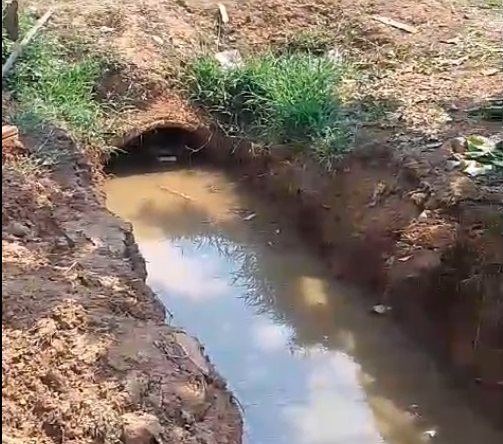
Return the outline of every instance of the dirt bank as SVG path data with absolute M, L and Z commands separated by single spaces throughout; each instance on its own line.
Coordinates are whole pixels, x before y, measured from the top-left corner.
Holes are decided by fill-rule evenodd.
M 500 422 L 503 405 L 503 323 L 502 312 L 503 276 L 503 255 L 502 220 L 503 190 L 499 187 L 481 188 L 464 175 L 447 171 L 447 159 L 450 154 L 450 143 L 446 142 L 427 156 L 419 149 L 397 156 L 393 148 L 382 144 L 374 144 L 359 151 L 345 161 L 336 175 L 327 175 L 308 158 L 287 159 L 280 155 L 250 155 L 245 148 L 240 159 L 243 173 L 261 190 L 265 190 L 280 205 L 287 204 L 300 229 L 326 260 L 334 275 L 365 286 L 381 298 L 375 301 L 392 307 L 393 313 L 412 334 L 432 347 L 435 352 L 454 367 L 465 382 L 469 382 L 490 415 Z
M 244 175 L 288 209 L 336 274 L 371 287 L 413 333 L 436 345 L 437 352 L 473 384 L 477 397 L 497 421 L 503 408 L 502 291 L 501 184 L 479 185 L 447 167 L 448 146 L 439 146 L 451 136 L 468 132 L 492 134 L 498 130 L 475 126 L 465 113 L 474 101 L 493 95 L 501 89 L 501 76 L 492 69 L 499 65 L 500 25 L 495 11 L 473 4 L 438 1 L 415 2 L 365 1 L 360 2 L 315 0 L 305 2 L 276 0 L 229 3 L 230 24 L 217 26 L 215 2 L 199 0 L 173 2 L 99 1 L 63 3 L 49 26 L 51 32 L 66 35 L 71 27 L 88 39 L 88 50 L 119 58 L 118 70 L 105 73 L 97 92 L 101 100 L 118 105 L 110 118 L 120 146 L 123 134 L 138 135 L 149 129 L 175 122 L 193 131 L 202 125 L 199 116 L 175 95 L 164 97 L 173 86 L 169 79 L 179 60 L 197 50 L 201 41 L 224 48 L 260 49 L 269 42 L 283 43 L 303 29 L 327 31 L 329 38 L 325 45 L 344 48 L 374 74 L 358 101 L 393 109 L 371 129 L 373 135 L 330 177 L 306 156 L 291 157 L 283 150 L 256 154 L 244 142 L 236 152 L 227 141 L 219 140 L 211 156 L 213 162 L 239 161 Z M 3 159 L 3 325 L 3 436 L 24 443 L 76 442 L 147 443 L 153 438 L 166 443 L 238 443 L 241 423 L 236 407 L 221 382 L 185 336 L 164 325 L 164 312 L 143 282 L 144 269 L 134 250 L 129 229 L 104 209 L 101 196 L 94 191 L 87 162 L 76 156 L 52 176 L 26 170 L 22 151 Z M 414 26 L 415 32 L 403 32 L 376 20 L 374 15 L 389 16 Z M 28 1 L 41 16 L 46 2 Z M 218 133 L 204 123 L 201 138 Z
M 136 249 L 130 228 L 107 211 L 93 183 L 89 166 L 74 149 L 75 159 L 50 175 L 22 170 L 23 154 L 17 152 L 15 158 L 6 159 L 2 169 L 2 273 L 2 374 L 3 420 L 2 443 L 107 443 L 148 444 L 153 442 L 176 444 L 236 444 L 241 442 L 241 419 L 233 398 L 202 353 L 198 343 L 184 333 L 166 325 L 164 309 L 146 285 L 144 264 Z
M 424 142 L 405 146 L 400 150 L 386 138 L 362 145 L 340 166 L 335 174 L 329 174 L 308 157 L 291 154 L 290 150 L 279 147 L 262 150 L 246 141 L 226 138 L 208 123 L 198 120 L 197 113 L 173 98 L 155 103 L 138 115 L 131 130 L 113 141 L 117 144 L 128 143 L 145 129 L 145 134 L 157 126 L 171 136 L 176 128 L 193 134 L 193 141 L 207 146 L 202 152 L 209 162 L 235 169 L 261 193 L 289 212 L 313 247 L 323 256 L 335 276 L 355 282 L 368 288 L 378 298 L 368 304 L 379 302 L 392 307 L 392 313 L 410 333 L 429 346 L 453 372 L 453 379 L 470 388 L 474 398 L 498 424 L 503 407 L 503 353 L 501 340 L 503 333 L 501 298 L 502 290 L 503 239 L 501 235 L 503 192 L 499 183 L 484 187 L 463 174 L 449 168 L 448 160 L 452 152 L 452 141 L 431 144 L 427 151 Z M 480 127 L 482 134 L 491 129 Z

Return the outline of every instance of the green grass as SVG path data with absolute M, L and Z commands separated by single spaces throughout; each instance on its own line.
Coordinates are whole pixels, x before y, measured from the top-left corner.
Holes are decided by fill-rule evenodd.
M 267 53 L 246 58 L 242 64 L 231 69 L 223 69 L 212 56 L 202 55 L 189 62 L 186 67 L 184 82 L 191 100 L 202 106 L 219 119 L 230 132 L 241 134 L 266 144 L 286 144 L 312 150 L 322 163 L 329 169 L 338 158 L 349 150 L 351 137 L 347 121 L 347 115 L 337 94 L 337 90 L 346 72 L 344 67 L 335 64 L 331 61 L 308 52 L 284 52 L 282 53 Z
M 74 52 L 75 48 L 57 40 L 47 30 L 43 30 L 27 46 L 7 77 L 3 82 L 2 89 L 10 91 L 15 102 L 14 111 L 10 117 L 11 121 L 27 131 L 37 130 L 44 126 L 60 128 L 84 144 L 89 144 L 105 148 L 106 144 L 103 137 L 102 126 L 104 115 L 102 106 L 96 99 L 94 89 L 103 67 L 103 62 L 94 57 L 87 55 L 76 58 Z M 13 44 L 2 33 L 2 58 L 4 62 L 10 52 Z M 25 15 L 21 15 L 22 34 L 34 23 Z

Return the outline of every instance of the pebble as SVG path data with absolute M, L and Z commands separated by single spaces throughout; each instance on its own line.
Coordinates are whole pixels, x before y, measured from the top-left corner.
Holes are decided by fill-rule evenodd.
M 457 137 L 451 140 L 451 148 L 454 153 L 460 153 L 460 154 L 464 153 L 467 149 L 467 140 L 463 137 Z
M 159 438 L 162 433 L 163 429 L 157 417 L 150 414 L 139 412 L 123 415 L 124 426 L 123 433 L 123 442 L 126 444 L 149 444 L 153 442 L 160 442 Z
M 13 234 L 18 237 L 25 237 L 29 235 L 31 231 L 30 228 L 23 224 L 18 222 L 12 222 L 9 228 L 9 231 Z
M 425 210 L 419 214 L 418 219 L 419 220 L 425 220 L 429 219 L 433 215 L 432 211 L 428 210 Z

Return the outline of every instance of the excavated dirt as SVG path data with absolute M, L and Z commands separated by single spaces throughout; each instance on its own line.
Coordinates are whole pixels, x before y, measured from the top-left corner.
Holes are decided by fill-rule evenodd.
M 104 209 L 102 197 L 95 192 L 87 163 L 77 161 L 49 176 L 19 171 L 19 153 L 15 162 L 7 159 L 2 168 L 2 296 L 2 375 L 3 421 L 2 442 L 12 444 L 66 443 L 189 444 L 237 444 L 241 442 L 241 418 L 232 397 L 203 354 L 196 340 L 166 325 L 164 309 L 146 285 L 144 264 L 136 249 L 130 228 Z
M 460 173 L 448 169 L 447 163 L 452 147 L 449 141 L 427 153 L 420 149 L 411 149 L 397 153 L 392 146 L 378 143 L 360 148 L 341 165 L 335 175 L 327 174 L 309 158 L 291 158 L 280 149 L 267 153 L 256 153 L 241 142 L 235 157 L 250 182 L 271 196 L 278 205 L 286 205 L 304 234 L 327 261 L 334 275 L 365 286 L 381 296 L 379 302 L 392 307 L 394 315 L 411 334 L 428 345 L 452 368 L 463 383 L 471 386 L 472 392 L 488 414 L 500 425 L 503 408 L 503 246 L 502 225 L 503 191 L 500 186 L 483 187 Z M 221 147 L 215 157 L 226 163 L 231 157 L 222 156 Z M 229 153 L 237 148 L 230 146 Z
M 502 130 L 468 121 L 466 111 L 476 101 L 500 92 L 502 74 L 491 69 L 499 64 L 501 25 L 496 11 L 480 7 L 483 2 L 404 1 L 399 4 L 385 0 L 359 2 L 318 0 L 286 2 L 282 0 L 227 2 L 231 21 L 224 29 L 216 25 L 216 2 L 201 0 L 124 2 L 96 1 L 63 3 L 48 27 L 63 34 L 70 28 L 89 39 L 92 48 L 118 59 L 120 68 L 106 74 L 97 92 L 101 98 L 128 105 L 114 120 L 117 146 L 151 128 L 178 124 L 191 131 L 220 150 L 206 150 L 213 162 L 238 166 L 251 183 L 283 205 L 299 222 L 300 228 L 329 263 L 335 275 L 362 283 L 375 291 L 412 333 L 426 341 L 473 387 L 474 396 L 500 426 L 503 409 L 502 204 L 502 183 L 480 184 L 448 168 L 449 144 L 442 143 L 450 136 L 471 133 L 492 135 Z M 232 398 L 193 340 L 164 324 L 164 311 L 144 283 L 145 270 L 134 246 L 130 228 L 104 210 L 102 197 L 96 194 L 87 163 L 77 160 L 50 176 L 33 173 L 21 146 L 2 152 L 3 172 L 3 312 L 2 317 L 3 443 L 89 443 L 240 444 L 241 420 Z M 360 60 L 366 68 L 379 71 L 359 94 L 358 101 L 393 108 L 383 121 L 371 128 L 360 148 L 332 175 L 325 174 L 310 158 L 292 158 L 282 148 L 257 153 L 244 141 L 237 150 L 174 94 L 166 98 L 167 76 L 181 59 L 208 42 L 221 48 L 259 49 L 271 42 L 281 43 L 304 29 L 328 31 L 331 45 L 339 45 Z M 375 15 L 389 16 L 417 27 L 413 34 L 378 23 Z M 28 1 L 38 14 L 45 12 L 46 2 Z

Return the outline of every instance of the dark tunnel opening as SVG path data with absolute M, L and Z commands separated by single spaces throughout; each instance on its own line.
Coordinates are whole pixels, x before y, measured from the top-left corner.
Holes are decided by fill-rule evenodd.
M 117 146 L 117 151 L 111 155 L 105 165 L 105 173 L 115 175 L 126 175 L 141 172 L 151 172 L 160 171 L 195 162 L 200 158 L 208 142 L 207 137 L 199 132 L 185 129 L 181 127 L 174 126 L 156 128 L 144 132 L 135 137 L 129 139 L 121 145 Z

